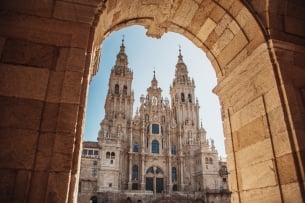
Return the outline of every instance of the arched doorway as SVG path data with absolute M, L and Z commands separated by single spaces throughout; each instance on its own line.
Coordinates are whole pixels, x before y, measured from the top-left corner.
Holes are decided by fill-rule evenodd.
M 146 190 L 149 190 L 154 192 L 155 193 L 163 193 L 164 191 L 164 174 L 161 168 L 153 166 L 150 166 L 146 171 L 145 177 L 146 185 Z
M 1 180 L 1 185 L 8 185 L 1 198 L 2 202 L 10 202 L 14 197 L 16 201 L 22 200 L 42 202 L 46 199 L 64 202 L 73 202 L 76 187 L 82 132 L 83 118 L 85 114 L 87 89 L 90 79 L 98 69 L 100 45 L 105 37 L 114 30 L 136 24 L 146 26 L 148 36 L 159 37 L 166 31 L 177 32 L 189 38 L 208 55 L 217 74 L 218 82 L 215 92 L 219 95 L 222 105 L 223 119 L 227 150 L 229 158 L 229 178 L 233 181 L 231 186 L 235 202 L 256 202 L 266 199 L 273 202 L 294 201 L 304 202 L 304 130 L 303 126 L 305 106 L 304 49 L 305 42 L 304 25 L 304 4 L 299 1 L 287 1 L 283 3 L 275 0 L 259 1 L 234 0 L 230 1 L 151 1 L 147 0 L 137 1 L 111 1 L 80 2 L 52 1 L 18 2 L 18 5 L 9 1 L 1 2 L 1 23 L 5 29 L 1 29 L 1 80 L 2 84 L 1 89 L 1 136 L 3 134 L 1 152 L 1 177 L 9 177 Z M 256 174 L 255 180 L 250 178 L 254 170 Z M 257 152 L 253 157 L 253 149 Z

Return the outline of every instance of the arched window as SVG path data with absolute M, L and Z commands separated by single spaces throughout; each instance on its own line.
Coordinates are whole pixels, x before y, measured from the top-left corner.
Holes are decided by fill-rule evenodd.
M 119 85 L 117 83 L 115 86 L 115 94 L 118 95 L 119 95 Z
M 111 159 L 115 159 L 115 153 L 113 151 L 111 154 Z
M 176 155 L 176 147 L 177 146 L 173 145 L 171 147 L 171 153 L 172 155 Z
M 106 152 L 106 159 L 110 159 L 110 152 Z
M 192 98 L 191 94 L 188 94 L 188 99 L 189 103 L 192 103 Z
M 159 153 L 159 142 L 157 140 L 153 140 L 152 143 L 152 150 L 151 148 L 152 153 Z
M 139 152 L 139 145 L 138 144 L 134 144 L 133 147 L 133 152 Z
M 175 167 L 173 167 L 172 170 L 172 182 L 178 181 L 177 180 L 177 171 Z
M 123 88 L 123 95 L 125 95 L 126 97 L 127 93 L 127 87 L 126 84 Z
M 181 101 L 184 102 L 185 102 L 185 97 L 184 93 L 181 93 Z
M 136 165 L 135 164 L 132 168 L 132 180 L 138 180 L 138 166 Z
M 209 163 L 212 164 L 213 164 L 213 159 L 211 158 L 209 158 Z

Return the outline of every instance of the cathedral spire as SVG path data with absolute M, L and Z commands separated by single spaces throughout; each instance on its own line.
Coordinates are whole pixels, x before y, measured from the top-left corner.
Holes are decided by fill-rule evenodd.
M 124 40 L 124 34 L 122 37 L 122 43 L 120 47 L 120 53 L 125 53 L 125 49 Z
M 153 78 L 151 82 L 151 86 L 153 87 L 157 87 L 158 86 L 158 82 L 155 75 L 155 69 L 153 72 Z

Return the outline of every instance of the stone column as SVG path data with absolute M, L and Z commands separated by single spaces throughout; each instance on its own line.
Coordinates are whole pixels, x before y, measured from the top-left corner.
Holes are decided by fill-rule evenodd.
M 131 190 L 132 188 L 132 161 L 133 163 L 132 158 L 132 153 L 129 153 L 129 177 L 128 186 L 128 190 Z
M 141 154 L 141 190 L 144 191 L 145 189 L 145 162 L 144 164 L 145 159 L 145 155 L 143 154 Z

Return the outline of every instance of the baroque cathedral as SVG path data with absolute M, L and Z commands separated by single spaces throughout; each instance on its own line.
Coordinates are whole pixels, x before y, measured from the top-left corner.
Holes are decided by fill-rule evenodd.
M 133 73 L 128 66 L 128 60 L 125 50 L 124 39 L 122 43 L 109 79 L 109 87 L 105 103 L 105 116 L 100 124 L 101 128 L 98 134 L 98 142 L 83 142 L 83 149 L 79 185 L 78 202 L 163 202 L 196 202 L 225 203 L 230 202 L 230 193 L 228 189 L 226 161 L 220 159 L 214 145 L 214 141 L 206 139 L 206 134 L 199 117 L 199 103 L 195 96 L 195 82 L 190 77 L 180 49 L 176 66 L 174 79 L 170 87 L 170 94 L 171 100 L 162 96 L 162 90 L 159 86 L 154 70 L 151 82 L 146 94 L 140 97 L 140 105 L 134 114 L 133 108 L 134 102 L 134 93 L 132 89 Z

